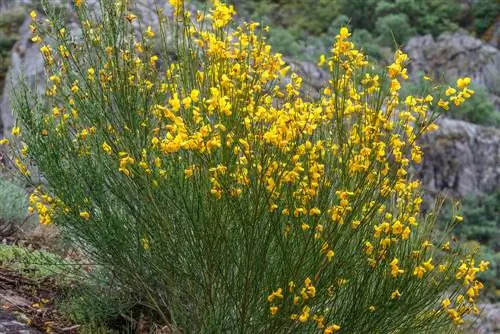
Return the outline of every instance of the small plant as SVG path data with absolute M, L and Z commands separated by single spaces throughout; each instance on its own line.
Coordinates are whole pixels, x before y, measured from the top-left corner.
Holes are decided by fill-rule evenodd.
M 14 233 L 20 227 L 22 223 L 26 222 L 28 218 L 28 212 L 27 214 L 28 205 L 27 192 L 22 188 L 6 180 L 0 178 L 0 237 L 7 237 Z
M 483 285 L 474 277 L 487 269 L 488 263 L 475 260 L 443 240 L 434 240 L 431 233 L 436 215 L 422 217 L 420 182 L 410 174 L 411 165 L 421 163 L 422 153 L 416 139 L 437 127 L 434 123 L 441 111 L 472 97 L 468 78 L 460 79 L 437 100 L 430 96 L 400 98 L 401 82 L 407 79 L 407 56 L 399 50 L 383 74 L 373 74 L 364 54 L 356 49 L 345 26 L 337 34 L 330 54 L 321 56 L 319 64 L 330 72 L 331 79 L 315 102 L 301 92 L 302 78 L 294 74 L 263 39 L 267 29 L 250 22 L 231 29 L 234 8 L 216 0 L 206 12 L 190 13 L 181 0 L 171 0 L 169 9 L 158 8 L 159 26 L 143 26 L 127 1 L 100 0 L 98 13 L 90 12 L 83 0 L 75 1 L 81 33 L 73 32 L 54 15 L 43 21 L 33 12 L 33 41 L 40 42 L 46 68 L 47 88 L 43 98 L 25 88 L 16 91 L 15 104 L 19 123 L 13 130 L 14 160 L 21 174 L 28 179 L 43 180 L 29 200 L 44 224 L 55 223 L 91 261 L 100 264 L 117 289 L 131 292 L 138 306 L 150 311 L 155 321 L 168 326 L 174 332 L 280 333 L 301 332 L 444 332 L 451 323 L 461 325 L 465 316 L 480 312 L 475 302 Z

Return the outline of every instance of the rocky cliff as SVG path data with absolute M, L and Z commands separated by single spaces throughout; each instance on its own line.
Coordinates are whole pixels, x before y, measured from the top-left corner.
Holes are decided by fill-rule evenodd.
M 433 195 L 441 192 L 445 192 L 455 198 L 460 198 L 465 196 L 491 193 L 500 189 L 500 129 L 475 125 L 467 122 L 443 118 L 439 121 L 440 129 L 424 137 L 421 143 L 425 154 L 423 163 L 419 171 L 423 181 L 423 185 L 428 194 Z
M 12 96 L 16 86 L 19 84 L 19 77 L 23 75 L 27 84 L 34 88 L 42 89 L 43 71 L 43 60 L 39 52 L 39 45 L 32 43 L 31 38 L 31 31 L 29 27 L 31 19 L 26 19 L 22 25 L 19 32 L 19 39 L 14 46 L 11 55 L 10 68 L 7 74 L 4 87 L 0 100 L 0 136 L 8 134 L 14 123 L 14 116 L 12 112 Z

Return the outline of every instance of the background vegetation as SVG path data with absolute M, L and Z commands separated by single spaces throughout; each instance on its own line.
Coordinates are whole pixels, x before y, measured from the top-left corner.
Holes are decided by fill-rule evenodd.
M 361 31 L 362 36 L 368 34 L 370 39 L 381 45 L 391 47 L 405 43 L 411 37 L 417 35 L 430 34 L 437 36 L 442 33 L 456 30 L 462 28 L 479 35 L 485 32 L 493 23 L 500 12 L 500 5 L 497 1 L 481 0 L 471 2 L 458 0 L 342 0 L 334 1 L 322 0 L 318 1 L 314 0 L 260 0 L 242 1 L 232 0 L 236 7 L 243 16 L 252 18 L 272 24 L 275 30 L 279 27 L 279 31 L 270 34 L 283 34 L 284 29 L 291 37 L 274 45 L 279 51 L 294 57 L 311 57 L 316 60 L 315 54 L 301 52 L 309 46 L 316 44 L 321 45 L 323 34 L 331 37 L 337 27 L 338 19 L 348 18 L 349 27 L 355 31 Z M 295 45 L 290 47 L 288 43 L 292 39 Z M 297 49 L 302 51 L 294 53 Z
M 464 218 L 463 222 L 457 225 L 454 231 L 460 242 L 465 242 L 470 249 L 478 249 L 482 257 L 491 262 L 491 268 L 487 273 L 481 274 L 481 278 L 486 282 L 488 297 L 496 301 L 500 301 L 500 191 L 496 193 L 474 197 L 466 197 L 462 202 L 459 212 Z M 442 222 L 449 221 L 454 215 L 451 205 L 447 205 L 443 211 Z

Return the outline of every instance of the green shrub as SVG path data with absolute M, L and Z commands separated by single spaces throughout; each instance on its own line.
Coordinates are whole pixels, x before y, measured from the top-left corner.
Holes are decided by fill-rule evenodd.
M 500 125 L 500 113 L 493 104 L 485 88 L 477 85 L 474 89 L 476 93 L 469 103 L 461 106 L 456 111 L 451 114 L 455 117 L 478 124 L 499 127 Z
M 27 248 L 11 245 L 0 244 L 0 264 L 2 268 L 6 268 L 22 274 L 31 279 L 38 280 L 45 279 L 49 277 L 55 277 L 57 282 L 63 284 L 72 275 L 76 275 L 81 267 L 69 261 L 65 260 L 61 257 L 48 251 L 27 249 Z
M 273 25 L 278 25 L 295 32 L 301 32 L 305 35 L 308 34 L 317 36 L 326 31 L 330 23 L 339 15 L 340 7 L 339 1 L 321 0 L 293 0 L 289 1 L 256 0 L 243 2 L 231 1 L 228 2 L 240 7 L 242 12 L 256 21 L 261 22 L 263 17 L 270 17 Z
M 274 50 L 283 54 L 289 56 L 296 58 L 303 56 L 304 50 L 304 45 L 300 44 L 298 40 L 297 36 L 293 35 L 291 31 L 285 28 L 278 27 L 272 30 L 269 37 L 269 42 L 273 47 Z
M 390 14 L 377 19 L 375 24 L 380 43 L 385 46 L 398 46 L 406 42 L 411 36 L 415 35 L 415 31 L 410 25 L 408 17 L 404 14 Z
M 3 221 L 5 223 L 9 222 L 16 223 L 20 223 L 24 221 L 27 217 L 28 202 L 27 198 L 27 194 L 26 190 L 4 179 L 0 178 L 0 221 Z
M 49 14 L 49 23 L 37 22 L 37 30 L 44 40 L 41 50 L 46 65 L 47 89 L 43 98 L 23 87 L 15 91 L 14 102 L 19 124 L 12 133 L 19 138 L 14 159 L 21 174 L 30 179 L 34 164 L 44 180 L 30 198 L 43 223 L 55 223 L 91 261 L 102 266 L 108 285 L 127 292 L 136 305 L 151 312 L 153 320 L 170 326 L 173 332 L 237 333 L 350 332 L 444 332 L 451 322 L 460 325 L 467 314 L 478 314 L 475 301 L 483 285 L 474 276 L 488 267 L 464 255 L 460 249 L 443 247 L 446 240 L 433 240 L 432 230 L 437 215 L 421 216 L 421 184 L 408 172 L 411 164 L 420 162 L 423 154 L 415 139 L 434 128 L 438 112 L 429 98 L 412 97 L 407 103 L 399 99 L 400 84 L 406 77 L 407 56 L 398 50 L 385 74 L 373 74 L 364 55 L 353 47 L 347 27 L 340 30 L 330 54 L 319 60 L 332 77 L 316 102 L 301 93 L 302 78 L 289 72 L 283 60 L 260 37 L 266 33 L 251 22 L 230 30 L 233 9 L 217 1 L 202 21 L 194 25 L 179 1 L 173 0 L 175 19 L 162 17 L 156 30 L 148 26 L 138 38 L 133 26 L 134 17 L 122 2 L 102 0 L 102 21 L 83 6 L 77 10 L 84 40 L 71 39 L 69 28 Z M 466 83 L 445 100 L 463 101 L 471 95 Z M 393 120 L 394 110 L 405 111 Z M 157 42 L 161 53 L 153 53 Z
M 472 11 L 474 18 L 473 25 L 475 31 L 479 34 L 484 33 L 495 21 L 500 13 L 500 4 L 498 1 L 482 0 L 478 0 L 473 3 Z

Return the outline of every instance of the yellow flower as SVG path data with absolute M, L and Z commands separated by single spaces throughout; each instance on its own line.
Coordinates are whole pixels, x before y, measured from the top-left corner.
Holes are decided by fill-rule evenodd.
M 197 102 L 198 100 L 199 94 L 200 94 L 199 90 L 195 89 L 191 91 L 190 96 L 193 102 Z
M 347 27 L 342 27 L 340 30 L 339 36 L 343 39 L 344 39 L 350 36 L 350 35 L 349 31 Z
M 90 218 L 90 213 L 87 211 L 84 211 L 80 212 L 79 216 L 84 219 L 87 220 Z
M 488 268 L 490 264 L 490 262 L 488 261 L 481 261 L 479 265 L 479 272 L 483 272 L 487 270 L 488 270 Z
M 146 250 L 146 251 L 150 249 L 150 246 L 149 239 L 145 237 L 141 239 L 141 242 L 144 250 Z
M 88 80 L 93 81 L 94 81 L 95 72 L 94 68 L 89 68 L 87 71 L 87 76 Z
M 126 17 L 127 21 L 131 23 L 138 17 L 132 13 L 129 13 Z
M 270 307 L 270 312 L 273 316 L 274 315 L 278 312 L 278 308 L 277 306 L 274 306 Z
M 0 139 L 0 145 L 5 145 L 9 144 L 9 139 L 7 138 L 2 138 L 4 139 Z
M 267 297 L 267 301 L 270 302 L 271 302 L 275 299 L 273 298 L 283 299 L 283 290 L 282 288 L 278 288 L 278 290 L 274 291 L 268 296 Z
M 309 211 L 309 215 L 319 215 L 321 214 L 321 210 L 315 207 L 313 209 L 312 207 Z
M 430 259 L 423 263 L 422 265 L 425 269 L 427 271 L 432 271 L 434 269 L 434 265 L 432 265 L 432 258 L 430 258 Z
M 78 9 L 84 2 L 84 0 L 75 0 L 75 5 Z
M 152 30 L 151 26 L 148 26 L 145 32 L 145 35 L 150 38 L 154 37 L 155 35 L 155 34 Z
M 422 279 L 425 273 L 426 273 L 426 269 L 425 268 L 421 266 L 417 266 L 414 270 L 413 275 L 416 276 L 420 279 Z
M 35 10 L 33 10 L 30 12 L 30 16 L 33 21 L 36 20 L 37 16 L 37 14 Z
M 471 78 L 469 77 L 465 77 L 463 78 L 459 78 L 456 83 L 458 88 L 463 89 L 467 87 L 470 83 L 471 82 Z
M 191 167 L 184 169 L 184 174 L 186 179 L 192 177 L 194 173 L 194 169 Z
M 318 66 L 323 66 L 325 64 L 326 60 L 326 59 L 325 55 L 321 55 L 318 63 Z
M 450 96 L 456 93 L 456 89 L 455 89 L 451 87 L 450 87 L 445 91 L 445 95 L 447 96 Z
M 395 278 L 399 275 L 404 273 L 405 272 L 404 270 L 399 268 L 398 263 L 399 265 L 399 260 L 396 258 L 395 258 L 391 261 L 390 265 L 391 269 L 391 275 Z
M 401 234 L 403 231 L 403 226 L 399 220 L 397 220 L 392 226 L 392 233 L 396 235 Z
M 397 289 L 391 293 L 391 299 L 399 299 L 401 296 L 401 294 Z
M 112 150 L 111 146 L 109 146 L 105 141 L 102 145 L 102 148 L 106 154 L 110 155 L 112 152 Z
M 447 298 L 443 300 L 441 304 L 443 308 L 447 308 L 449 307 L 451 303 L 450 299 Z
M 340 331 L 341 327 L 338 325 L 336 323 L 325 328 L 323 334 L 333 334 L 338 331 Z
M 234 7 L 232 5 L 228 6 L 222 3 L 218 0 L 214 0 L 214 9 L 212 10 L 213 20 L 213 26 L 216 28 L 221 28 L 225 26 L 231 21 L 232 17 L 235 13 Z
M 329 250 L 326 255 L 328 261 L 330 262 L 334 256 L 335 254 L 333 250 Z
M 184 0 L 169 0 L 170 5 L 174 8 L 174 14 L 177 15 L 178 15 L 179 11 L 183 8 L 183 4 Z
M 20 134 L 20 128 L 18 127 L 14 127 L 11 132 L 13 136 L 19 136 Z
M 310 307 L 308 306 L 304 306 L 304 307 L 301 314 L 299 315 L 298 320 L 303 323 L 307 322 L 309 318 L 310 314 Z
M 426 250 L 430 249 L 433 245 L 430 241 L 426 240 L 422 243 L 422 247 L 425 251 Z

